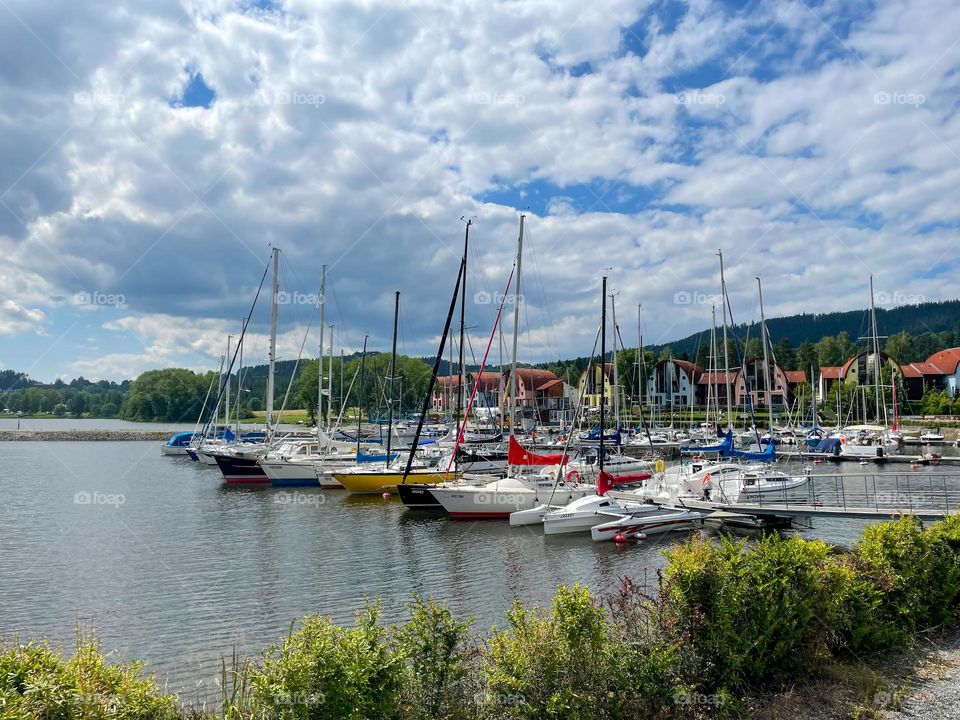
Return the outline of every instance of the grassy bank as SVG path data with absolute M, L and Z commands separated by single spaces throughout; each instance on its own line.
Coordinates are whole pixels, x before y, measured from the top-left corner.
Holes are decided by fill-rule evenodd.
M 729 718 L 754 716 L 768 695 L 791 687 L 796 695 L 829 681 L 854 688 L 860 717 L 873 716 L 884 701 L 896 702 L 896 693 L 879 688 L 870 667 L 929 633 L 956 627 L 960 605 L 960 516 L 924 528 L 910 517 L 868 528 L 852 551 L 842 553 L 822 542 L 772 537 L 751 543 L 694 539 L 667 552 L 668 563 L 655 596 L 625 580 L 617 592 L 601 601 L 581 586 L 559 587 L 549 608 L 512 606 L 505 627 L 479 638 L 472 634 L 470 621 L 457 619 L 442 605 L 417 600 L 411 603 L 406 623 L 384 626 L 376 603 L 359 612 L 353 627 L 339 627 L 323 616 L 309 616 L 257 660 L 224 664 L 222 705 L 213 713 L 186 712 L 135 665 L 110 665 L 92 644 L 85 642 L 71 659 L 43 645 L 15 645 L 0 653 L 0 718 L 61 718 L 69 720 L 212 718 L 428 720 L 535 719 Z

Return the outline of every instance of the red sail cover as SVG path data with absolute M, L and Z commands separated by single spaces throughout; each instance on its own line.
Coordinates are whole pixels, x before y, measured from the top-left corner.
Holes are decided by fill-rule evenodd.
M 597 482 L 597 491 L 598 495 L 603 495 L 610 490 L 619 485 L 650 479 L 652 477 L 650 473 L 637 473 L 614 476 L 605 471 L 598 474 Z
M 564 454 L 549 455 L 539 455 L 523 448 L 512 435 L 509 439 L 508 456 L 508 463 L 511 465 L 528 466 L 542 466 L 562 464 L 568 460 Z

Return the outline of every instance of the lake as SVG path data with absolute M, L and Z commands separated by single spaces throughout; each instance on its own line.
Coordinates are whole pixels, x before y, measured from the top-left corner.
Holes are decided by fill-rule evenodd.
M 121 659 L 142 658 L 171 690 L 181 692 L 187 702 L 211 697 L 221 658 L 234 648 L 254 655 L 279 638 L 297 618 L 309 613 L 324 613 L 345 624 L 368 598 L 382 598 L 386 620 L 402 620 L 405 602 L 415 594 L 448 602 L 457 615 L 475 617 L 478 632 L 501 622 L 512 599 L 548 602 L 557 583 L 583 582 L 600 595 L 614 589 L 623 575 L 654 583 L 664 549 L 684 536 L 656 536 L 647 542 L 621 547 L 591 542 L 586 534 L 545 538 L 539 528 L 511 528 L 504 522 L 452 522 L 440 516 L 410 513 L 395 499 L 348 497 L 341 491 L 226 488 L 217 469 L 176 457 L 161 457 L 157 442 L 0 442 L 0 585 L 3 589 L 0 635 L 4 641 L 46 638 L 70 648 L 77 625 L 94 629 L 105 647 Z M 822 522 L 805 534 L 847 544 L 856 537 L 863 524 L 847 521 Z M 854 463 L 843 470 L 858 472 Z

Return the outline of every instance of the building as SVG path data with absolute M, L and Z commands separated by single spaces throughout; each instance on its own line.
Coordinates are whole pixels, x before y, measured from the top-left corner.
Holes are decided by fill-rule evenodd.
M 889 369 L 891 375 L 897 376 L 897 386 L 904 391 L 905 401 L 919 401 L 927 390 L 934 389 L 946 390 L 951 397 L 956 395 L 960 386 L 960 348 L 951 348 L 934 353 L 924 362 L 900 364 L 884 352 L 880 352 L 880 367 Z M 823 401 L 836 383 L 840 381 L 853 386 L 874 385 L 877 364 L 872 351 L 864 351 L 851 358 L 842 367 L 821 367 L 817 390 L 818 400 Z
M 496 414 L 501 403 L 501 375 L 497 372 L 468 372 L 466 376 L 466 385 L 460 407 L 464 410 L 476 387 L 476 395 L 474 399 L 474 411 L 479 416 Z M 440 413 L 455 412 L 457 405 L 457 397 L 461 384 L 461 377 L 458 375 L 438 376 L 433 392 L 432 405 L 434 412 Z M 485 409 L 486 413 L 478 412 Z
M 688 407 L 698 403 L 698 384 L 705 371 L 699 366 L 690 362 L 671 358 L 659 361 L 654 365 L 647 378 L 644 404 L 660 407 Z
M 608 407 L 613 408 L 614 399 L 613 380 L 613 363 L 593 363 L 581 373 L 577 388 L 577 396 L 583 398 L 584 406 L 588 408 L 599 408 L 602 392 L 606 397 L 606 403 Z

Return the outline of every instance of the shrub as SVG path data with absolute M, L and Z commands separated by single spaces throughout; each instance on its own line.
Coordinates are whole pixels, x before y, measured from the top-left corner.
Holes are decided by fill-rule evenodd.
M 446 606 L 417 599 L 408 605 L 410 617 L 408 622 L 396 629 L 396 640 L 399 650 L 406 660 L 409 673 L 403 691 L 404 717 L 415 719 L 446 719 L 471 717 L 474 712 L 477 694 L 475 668 L 470 662 L 476 655 L 474 650 L 467 647 L 467 632 L 471 622 L 457 622 Z
M 124 665 L 109 664 L 95 641 L 79 638 L 77 652 L 69 660 L 64 660 L 61 652 L 43 644 L 15 644 L 0 652 L 0 720 L 42 719 L 47 720 L 172 720 L 179 717 L 177 697 L 162 694 L 153 677 L 142 675 L 143 663 L 135 662 Z
M 616 688 L 614 669 L 619 654 L 614 646 L 604 614 L 587 589 L 579 585 L 570 587 L 558 586 L 550 614 L 540 608 L 526 609 L 517 601 L 507 613 L 509 629 L 493 634 L 482 666 L 487 685 L 486 705 L 496 718 L 608 718 L 620 701 L 613 692 Z
M 774 685 L 790 679 L 826 653 L 824 630 L 817 619 L 823 596 L 819 572 L 829 553 L 829 547 L 823 542 L 768 536 L 750 546 L 725 539 L 718 545 L 697 538 L 668 552 L 669 564 L 663 589 L 671 618 L 688 637 L 702 663 L 697 677 L 707 688 L 741 689 L 750 686 Z
M 399 716 L 399 698 L 404 678 L 404 659 L 391 645 L 388 631 L 379 624 L 379 605 L 373 605 L 358 613 L 355 627 L 346 629 L 335 626 L 329 618 L 317 615 L 306 616 L 298 630 L 288 635 L 279 647 L 270 647 L 261 665 L 252 669 L 249 674 L 251 703 L 254 717 L 283 720 L 326 720 L 330 718 L 349 720 L 381 720 Z
M 960 518 L 953 517 L 925 529 L 916 517 L 906 516 L 895 521 L 871 526 L 865 529 L 856 549 L 871 574 L 883 579 L 884 601 L 881 611 L 881 621 L 901 629 L 896 644 L 904 644 L 915 632 L 945 625 L 954 619 L 960 595 Z

